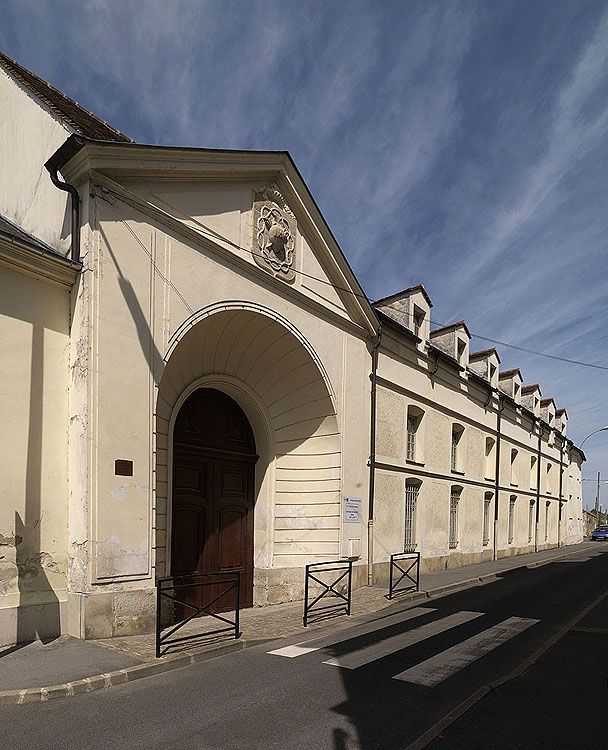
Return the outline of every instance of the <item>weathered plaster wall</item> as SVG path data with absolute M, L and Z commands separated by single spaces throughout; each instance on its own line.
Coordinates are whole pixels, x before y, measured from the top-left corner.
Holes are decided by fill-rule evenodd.
M 67 194 L 54 187 L 43 165 L 71 133 L 63 125 L 5 72 L 0 69 L 0 174 L 3 178 L 0 182 L 0 213 L 63 254 L 67 254 L 69 249 L 69 216 L 66 221 Z
M 486 460 L 486 437 L 496 438 L 497 398 L 488 398 L 488 391 L 448 364 L 423 355 L 414 342 L 399 341 L 385 329 L 379 363 L 377 460 L 380 466 L 377 473 L 374 534 L 374 561 L 382 567 L 391 552 L 401 551 L 403 547 L 405 490 L 407 479 L 420 481 L 416 520 L 416 542 L 426 569 L 438 569 L 476 562 L 492 557 L 495 483 L 494 463 Z M 544 431 L 541 453 L 541 491 L 538 533 L 534 527 L 531 541 L 528 532 L 528 512 L 530 500 L 536 501 L 536 475 L 530 475 L 530 458 L 538 453 L 538 439 L 534 422 L 507 403 L 502 416 L 500 468 L 499 515 L 497 530 L 497 557 L 509 556 L 534 550 L 535 533 L 540 549 L 556 546 L 558 542 L 560 440 Z M 576 492 L 577 465 L 565 454 L 562 520 L 559 543 L 574 543 L 582 539 L 579 523 L 580 491 Z M 424 412 L 417 431 L 415 460 L 408 460 L 406 452 L 406 411 L 411 404 Z M 458 509 L 458 545 L 451 550 L 448 543 L 450 494 L 452 486 L 462 487 Z M 456 472 L 451 467 L 451 433 L 453 424 L 464 426 Z M 483 542 L 484 499 L 487 492 L 492 493 L 488 543 Z M 509 541 L 509 505 L 511 496 L 516 498 L 513 515 L 513 537 Z M 511 448 L 518 451 L 515 470 L 511 473 Z M 549 502 L 547 536 L 545 540 L 545 502 Z M 574 490 L 566 490 L 569 481 Z
M 0 436 L 0 610 L 0 645 L 65 632 L 67 488 L 67 384 L 69 333 L 69 289 L 0 265 L 0 339 L 2 343 L 0 362 L 0 413 L 2 417 Z
M 149 627 L 154 613 L 147 605 L 156 574 L 165 572 L 170 534 L 170 419 L 179 397 L 196 382 L 223 388 L 241 404 L 253 424 L 270 425 L 267 455 L 258 470 L 259 505 L 255 517 L 255 602 L 286 600 L 301 595 L 304 563 L 354 549 L 364 557 L 369 443 L 369 354 L 365 337 L 329 284 L 304 287 L 300 275 L 289 286 L 261 272 L 256 264 L 239 268 L 201 245 L 165 228 L 111 194 L 98 192 L 90 208 L 92 235 L 83 242 L 87 269 L 75 294 L 74 353 L 82 349 L 87 381 L 86 409 L 83 386 L 70 414 L 84 425 L 71 433 L 73 494 L 89 499 L 71 505 L 70 532 L 77 527 L 85 549 L 73 541 L 70 548 L 74 577 L 73 630 L 85 635 L 118 634 Z M 238 186 L 238 202 L 232 190 L 215 190 L 212 213 L 201 215 L 212 195 L 205 183 L 198 195 L 178 190 L 181 210 L 199 205 L 196 221 L 235 241 L 249 243 L 252 184 Z M 344 531 L 341 521 L 343 495 L 363 498 L 362 522 Z M 298 234 L 296 264 L 324 273 L 303 234 Z M 117 620 L 117 593 L 141 602 L 143 617 Z M 115 476 L 115 459 L 133 460 L 133 477 Z M 72 383 L 80 371 L 73 357 Z

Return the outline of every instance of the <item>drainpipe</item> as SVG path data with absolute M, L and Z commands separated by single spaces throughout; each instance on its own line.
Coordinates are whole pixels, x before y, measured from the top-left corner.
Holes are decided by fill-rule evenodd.
M 536 425 L 538 429 L 537 469 L 537 477 L 536 500 L 536 512 L 535 535 L 535 552 L 538 552 L 538 537 L 540 513 L 540 493 L 541 471 L 541 458 L 542 436 L 542 426 L 540 420 L 537 420 Z
M 500 457 L 501 435 L 501 429 L 502 413 L 505 407 L 504 399 L 499 393 L 498 398 L 496 429 L 497 438 L 496 443 L 495 478 L 495 494 L 494 513 L 493 536 L 493 560 L 497 560 L 497 541 L 499 514 L 499 498 L 500 476 Z
M 372 358 L 372 368 L 370 376 L 371 384 L 370 432 L 369 482 L 368 511 L 368 584 L 370 587 L 373 583 L 373 534 L 374 512 L 375 480 L 376 448 L 376 415 L 378 351 L 381 341 L 382 326 L 380 322 L 378 329 L 378 333 L 373 346 L 371 354 Z
M 563 481 L 563 459 L 564 441 L 565 440 L 561 439 L 560 454 L 560 463 L 559 486 L 558 509 L 558 549 L 561 544 L 561 533 L 562 511 L 562 503 Z
M 73 158 L 86 144 L 87 139 L 77 135 L 73 134 L 65 142 L 46 162 L 44 166 L 49 173 L 52 183 L 60 190 L 69 193 L 71 200 L 71 260 L 80 262 L 80 196 L 75 186 L 59 179 L 59 170 Z

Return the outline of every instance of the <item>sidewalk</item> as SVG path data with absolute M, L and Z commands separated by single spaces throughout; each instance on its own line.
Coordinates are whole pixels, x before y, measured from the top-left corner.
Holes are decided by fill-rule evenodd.
M 300 634 L 305 638 L 322 629 L 350 627 L 354 620 L 384 608 L 442 594 L 453 589 L 474 585 L 511 570 L 526 567 L 530 568 L 596 548 L 593 543 L 586 543 L 469 566 L 420 575 L 420 592 L 406 594 L 391 602 L 386 599 L 387 584 L 379 584 L 354 591 L 352 597 L 352 618 L 342 617 L 302 627 L 302 601 L 265 607 L 241 610 L 241 637 L 238 641 L 229 635 L 221 636 L 205 633 L 215 628 L 210 618 L 194 619 L 179 633 L 187 636 L 196 635 L 195 639 L 172 645 L 169 651 L 159 659 L 155 658 L 155 639 L 153 634 L 91 641 L 83 641 L 63 636 L 45 645 L 39 642 L 20 647 L 10 647 L 0 651 L 0 703 L 20 703 L 66 696 L 118 684 L 201 661 L 269 641 Z

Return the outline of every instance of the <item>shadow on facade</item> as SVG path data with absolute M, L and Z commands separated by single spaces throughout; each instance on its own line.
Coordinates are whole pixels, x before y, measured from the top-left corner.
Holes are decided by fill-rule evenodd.
M 25 499 L 23 517 L 16 511 L 14 524 L 15 562 L 19 600 L 15 636 L 15 646 L 3 652 L 2 656 L 18 649 L 27 643 L 37 639 L 47 642 L 59 636 L 61 632 L 61 623 L 59 601 L 48 578 L 48 573 L 58 571 L 57 564 L 48 553 L 43 551 L 41 545 L 41 527 L 43 519 L 41 504 L 42 479 L 43 393 L 44 367 L 44 328 L 33 322 L 31 369 Z

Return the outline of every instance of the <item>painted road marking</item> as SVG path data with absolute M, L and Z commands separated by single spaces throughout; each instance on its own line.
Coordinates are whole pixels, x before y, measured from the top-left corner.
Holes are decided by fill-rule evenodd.
M 393 679 L 431 687 L 440 683 L 460 670 L 534 625 L 538 620 L 515 617 L 511 617 L 504 621 L 477 634 L 394 676 Z
M 295 658 L 311 652 L 326 648 L 362 635 L 372 633 L 384 628 L 419 617 L 425 614 L 436 612 L 436 608 L 417 607 L 410 610 L 387 616 L 375 621 L 364 623 L 328 636 L 315 638 L 289 646 L 266 652 L 269 654 L 281 656 L 288 658 Z
M 322 663 L 349 669 L 356 669 L 377 660 L 472 620 L 484 615 L 480 612 L 461 611 L 435 621 L 431 622 L 354 651 L 328 660 Z

